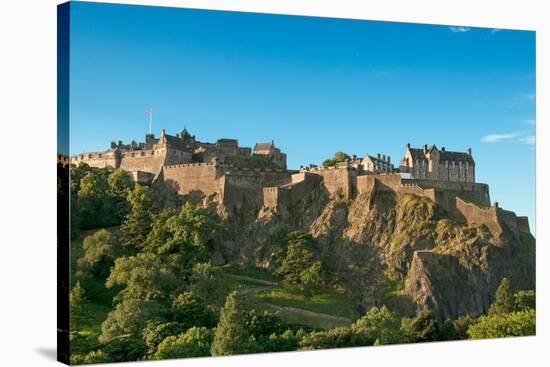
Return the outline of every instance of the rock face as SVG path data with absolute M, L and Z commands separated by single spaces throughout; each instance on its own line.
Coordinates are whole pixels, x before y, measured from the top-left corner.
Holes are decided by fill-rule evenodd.
M 535 240 L 532 235 L 510 230 L 505 227 L 498 234 L 483 225 L 457 223 L 451 220 L 445 211 L 429 199 L 409 194 L 397 194 L 390 192 L 378 192 L 360 195 L 351 200 L 337 194 L 331 195 L 320 185 L 291 207 L 277 210 L 263 208 L 255 217 L 254 221 L 240 221 L 233 224 L 231 245 L 224 253 L 225 259 L 269 268 L 273 266 L 273 255 L 276 244 L 290 230 L 300 230 L 308 232 L 317 240 L 319 257 L 329 266 L 334 277 L 357 302 L 358 310 L 365 310 L 374 305 L 388 303 L 404 312 L 412 312 L 418 308 L 429 308 L 441 320 L 467 314 L 476 316 L 487 311 L 493 300 L 495 290 L 503 277 L 507 277 L 514 289 L 535 289 Z

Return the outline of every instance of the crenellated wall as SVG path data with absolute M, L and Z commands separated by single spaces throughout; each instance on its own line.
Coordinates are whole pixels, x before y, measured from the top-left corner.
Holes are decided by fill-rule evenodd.
M 201 192 L 207 196 L 214 194 L 222 195 L 223 191 L 223 183 L 218 180 L 219 176 L 218 171 L 221 168 L 214 163 L 188 163 L 186 164 L 169 165 L 162 168 L 162 180 L 174 187 L 180 195 L 185 195 L 194 192 Z
M 87 163 L 90 167 L 103 168 L 109 167 L 118 168 L 119 160 L 115 152 L 91 152 L 89 153 L 85 153 L 74 156 L 71 157 L 71 163 L 77 165 L 81 163 Z
M 140 171 L 149 172 L 154 174 L 158 174 L 165 163 L 166 159 L 165 151 L 160 150 L 140 150 L 136 151 L 125 152 L 121 153 L 120 165 L 119 167 L 127 171 Z

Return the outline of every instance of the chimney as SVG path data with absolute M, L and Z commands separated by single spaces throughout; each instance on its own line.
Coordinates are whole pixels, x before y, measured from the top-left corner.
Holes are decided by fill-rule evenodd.
M 407 143 L 406 147 L 408 151 L 410 148 L 410 143 Z
M 427 152 L 427 144 L 424 144 L 423 149 L 424 154 L 428 153 Z
M 387 156 L 387 162 L 390 163 L 390 156 Z
M 380 159 L 381 159 L 381 157 L 380 153 L 377 153 L 377 158 Z
M 386 157 L 383 153 L 382 158 L 383 159 L 381 160 L 386 161 Z
M 472 156 L 472 152 L 471 148 L 468 148 L 467 151 L 468 155 L 471 156 Z
M 441 147 L 441 151 L 444 152 L 445 151 L 445 147 Z

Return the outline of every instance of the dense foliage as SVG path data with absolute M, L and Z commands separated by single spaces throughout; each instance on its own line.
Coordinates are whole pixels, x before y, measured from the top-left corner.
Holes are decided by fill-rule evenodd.
M 334 166 L 338 163 L 345 162 L 346 160 L 350 160 L 352 158 L 347 154 L 343 152 L 339 151 L 334 154 L 333 158 L 323 161 L 322 165 L 325 167 Z

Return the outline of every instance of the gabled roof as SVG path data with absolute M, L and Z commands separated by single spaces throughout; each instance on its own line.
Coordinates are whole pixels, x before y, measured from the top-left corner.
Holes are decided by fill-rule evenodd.
M 264 151 L 271 150 L 273 147 L 273 142 L 269 142 L 265 143 L 256 143 L 254 147 L 254 151 Z
M 461 161 L 465 162 L 474 163 L 474 161 L 472 157 L 467 153 L 459 152 L 443 151 L 439 151 L 440 155 L 440 161 Z
M 413 159 L 413 160 L 417 160 L 426 159 L 423 149 L 411 148 L 409 150 Z

